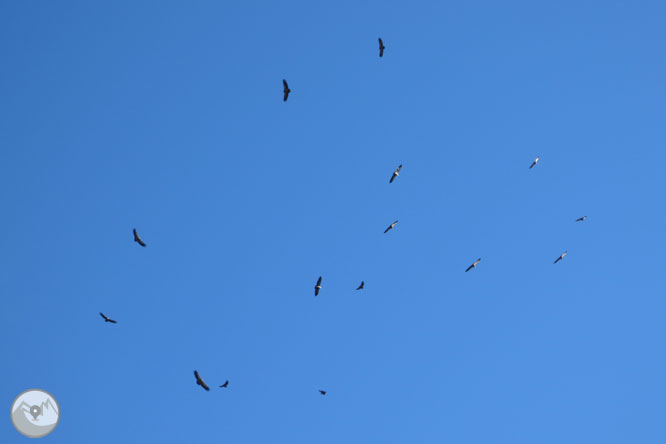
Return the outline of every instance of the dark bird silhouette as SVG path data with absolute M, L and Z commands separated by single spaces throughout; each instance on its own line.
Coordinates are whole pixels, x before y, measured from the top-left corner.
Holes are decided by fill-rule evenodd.
M 471 269 L 475 269 L 480 261 L 481 261 L 481 258 L 478 258 L 473 264 L 468 267 L 465 271 L 466 272 L 470 271 Z
M 567 251 L 566 251 L 560 255 L 554 262 L 554 264 L 558 263 L 560 261 L 567 255 Z
M 379 45 L 379 57 L 383 57 L 383 55 L 385 47 L 381 38 L 378 39 Z
M 205 389 L 207 391 L 211 390 L 210 389 L 203 380 L 200 376 L 197 370 L 195 370 L 194 373 L 196 380 L 197 385 L 199 385 Z
M 585 221 L 587 217 L 588 216 L 585 216 L 581 217 L 577 219 L 576 218 L 576 222 Z
M 288 85 L 287 81 L 283 79 L 283 101 L 286 102 L 291 91 L 288 86 Z
M 106 322 L 115 324 L 118 322 L 108 317 L 101 312 L 99 313 L 104 320 Z
M 318 390 L 321 395 L 326 395 L 327 392 L 323 390 Z
M 321 291 L 322 285 L 322 277 L 320 276 L 317 281 L 316 285 L 315 286 L 315 296 L 318 296 L 320 289 Z
M 227 388 L 229 383 L 229 382 L 227 379 L 223 384 L 218 387 L 223 388 Z
M 390 230 L 392 229 L 397 225 L 398 221 L 397 219 L 396 221 L 395 221 L 387 228 L 385 228 L 387 229 L 383 232 L 386 233 Z
M 399 176 L 399 173 L 402 167 L 402 163 L 401 165 L 399 165 L 393 173 L 390 179 L 390 183 L 394 183 L 392 182 L 396 179 L 395 178 Z
M 536 166 L 539 160 L 539 159 L 538 155 L 536 158 L 530 166 L 529 168 L 531 169 L 535 166 Z
M 356 290 L 362 290 L 364 287 L 364 281 L 362 281 L 359 286 L 358 286 Z
M 138 243 L 140 246 L 145 247 L 146 247 L 146 245 L 144 241 L 142 240 L 138 234 L 136 229 L 133 229 L 134 241 Z

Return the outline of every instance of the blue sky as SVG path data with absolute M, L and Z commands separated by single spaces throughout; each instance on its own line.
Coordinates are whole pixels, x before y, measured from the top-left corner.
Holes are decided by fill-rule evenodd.
M 3 2 L 0 6 L 0 148 L 0 194 L 2 206 L 0 249 L 1 338 L 0 397 L 8 409 L 17 394 L 33 386 L 51 392 L 61 405 L 61 424 L 45 441 L 59 443 L 173 442 L 292 443 L 663 443 L 666 388 L 664 234 L 666 75 L 666 5 L 663 1 L 467 2 L 138 2 L 120 1 L 104 5 L 97 2 Z M 7 417 L 0 424 L 0 442 L 24 442 Z M 194 368 L 214 388 L 207 393 L 194 384 Z M 282 78 L 288 79 L 292 92 L 287 104 L 282 101 Z M 149 246 L 144 250 L 131 240 L 134 226 Z M 404 165 L 399 178 L 389 186 L 388 179 L 398 163 Z M 316 299 L 312 288 L 321 274 L 324 288 Z M 118 320 L 117 326 L 103 323 L 99 310 Z M 378 58 L 377 37 L 387 45 L 383 59 Z M 465 274 L 464 269 L 480 256 L 479 268 Z M 382 231 L 397 218 L 400 224 L 386 235 Z M 568 256 L 555 266 L 552 262 L 566 249 Z M 229 389 L 216 388 L 229 378 Z

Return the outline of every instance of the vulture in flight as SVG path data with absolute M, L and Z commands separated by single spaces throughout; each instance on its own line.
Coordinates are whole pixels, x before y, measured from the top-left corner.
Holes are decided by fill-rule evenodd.
M 362 281 L 359 286 L 358 286 L 356 290 L 362 290 L 364 287 L 364 281 Z
M 554 264 L 558 263 L 560 261 L 567 255 L 567 251 L 566 251 L 560 255 L 554 262 Z
M 322 278 L 321 275 L 318 279 L 316 284 L 314 288 L 315 290 L 315 296 L 318 296 L 320 289 L 321 291 L 322 285 Z
M 468 267 L 465 271 L 466 272 L 470 271 L 471 269 L 475 269 L 480 261 L 481 261 L 481 258 L 478 258 L 473 264 Z
M 145 247 L 146 247 L 146 245 L 144 241 L 142 240 L 138 234 L 136 229 L 133 229 L 134 241 L 138 243 L 140 246 Z
M 539 156 L 536 157 L 536 158 L 530 166 L 529 168 L 531 169 L 535 166 L 536 166 L 539 160 Z
M 194 373 L 196 380 L 197 385 L 199 385 L 203 387 L 206 391 L 209 391 L 210 389 L 203 380 L 200 376 L 197 370 L 195 370 Z
M 379 57 L 383 57 L 383 55 L 385 47 L 381 38 L 378 39 L 379 45 Z
M 402 163 L 401 165 L 399 165 L 393 173 L 390 179 L 390 183 L 394 183 L 392 182 L 396 179 L 395 178 L 399 176 L 399 173 L 402 167 Z
M 390 230 L 392 229 L 397 225 L 398 221 L 397 219 L 396 221 L 395 221 L 389 226 L 388 226 L 384 232 L 385 233 L 386 233 Z
M 326 395 L 326 391 L 322 390 L 318 390 L 321 395 Z
M 581 217 L 577 219 L 576 218 L 576 222 L 585 221 L 587 217 L 588 216 L 585 216 Z
M 221 388 L 227 388 L 229 383 L 229 381 L 227 380 L 224 382 L 225 383 L 219 386 Z
M 100 315 L 104 320 L 106 322 L 116 324 L 117 322 L 117 321 L 110 318 L 105 315 L 101 312 L 100 311 Z
M 288 85 L 287 81 L 283 79 L 283 101 L 286 102 L 291 91 L 288 86 Z

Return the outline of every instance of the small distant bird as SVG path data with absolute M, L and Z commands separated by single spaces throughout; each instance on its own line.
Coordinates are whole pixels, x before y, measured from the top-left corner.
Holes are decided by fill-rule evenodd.
M 364 287 L 364 281 L 362 281 L 359 286 L 358 286 L 356 290 L 362 290 Z
M 588 216 L 585 216 L 581 217 L 577 219 L 576 218 L 576 222 L 585 221 L 587 217 Z
M 283 101 L 286 102 L 291 91 L 288 86 L 288 85 L 287 81 L 283 79 Z
M 229 383 L 229 381 L 227 380 L 224 382 L 225 383 L 219 386 L 221 388 L 227 388 Z
M 321 395 L 326 395 L 327 392 L 323 390 L 318 390 Z
M 210 389 L 203 380 L 200 376 L 197 370 L 195 370 L 194 373 L 196 380 L 197 385 L 199 385 L 203 387 L 206 391 L 209 391 Z
M 381 38 L 378 39 L 379 43 L 379 57 L 383 57 L 383 55 L 385 47 Z
M 470 271 L 471 269 L 475 269 L 480 261 L 481 261 L 481 258 L 478 258 L 473 264 L 468 267 L 465 271 L 466 272 Z
M 394 183 L 392 182 L 396 179 L 395 178 L 399 176 L 399 173 L 402 167 L 402 163 L 401 165 L 399 165 L 393 173 L 390 179 L 390 183 Z
M 537 164 L 539 160 L 539 156 L 536 157 L 536 158 L 530 166 L 529 168 L 531 169 L 532 168 L 537 165 Z
M 133 229 L 134 241 L 138 243 L 140 246 L 145 247 L 146 247 L 146 245 L 144 241 L 142 240 L 138 234 L 136 229 Z
M 118 322 L 108 317 L 101 312 L 99 313 L 106 323 L 107 322 L 115 324 Z
M 390 230 L 392 229 L 397 225 L 398 221 L 397 219 L 396 221 L 395 221 L 387 228 L 385 228 L 387 229 L 383 232 L 386 233 Z
M 554 264 L 558 263 L 560 261 L 567 255 L 567 251 L 563 252 L 554 262 Z
M 316 285 L 315 286 L 315 296 L 317 296 L 322 287 L 322 277 L 320 276 L 317 281 Z

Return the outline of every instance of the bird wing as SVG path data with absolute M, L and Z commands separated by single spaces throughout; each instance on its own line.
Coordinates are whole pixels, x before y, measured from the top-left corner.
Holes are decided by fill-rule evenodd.
M 385 48 L 383 42 L 381 38 L 378 39 L 379 43 L 379 56 L 382 57 Z
M 106 316 L 101 312 L 99 313 L 101 317 L 105 320 L 106 320 L 109 318 Z
M 393 228 L 393 225 L 391 225 L 383 232 L 386 233 Z
M 474 269 L 474 265 L 470 265 L 465 271 L 466 272 L 470 271 L 473 267 Z
M 108 322 L 115 324 L 117 323 L 117 321 L 112 319 L 108 318 Z
M 143 247 L 147 246 L 146 245 L 140 237 L 137 232 L 136 229 L 133 229 L 134 239 L 137 243 Z
M 531 169 L 532 168 L 536 165 L 536 161 L 532 163 L 529 168 Z
M 402 168 L 402 164 L 401 164 L 397 167 L 396 172 L 400 172 Z
M 283 79 L 283 85 L 284 89 L 283 90 L 284 94 L 283 97 L 283 101 L 287 101 L 290 91 L 287 81 Z
M 554 264 L 558 263 L 562 258 L 562 256 L 558 257 L 554 262 Z

